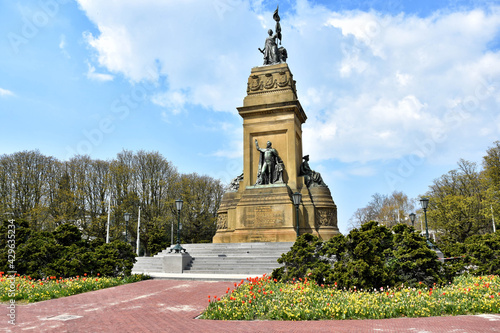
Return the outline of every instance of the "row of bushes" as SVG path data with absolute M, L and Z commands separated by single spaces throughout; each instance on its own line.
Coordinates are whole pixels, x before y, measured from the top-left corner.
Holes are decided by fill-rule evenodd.
M 4 221 L 0 227 L 0 247 L 4 249 L 14 249 L 15 254 L 11 251 L 0 251 L 0 272 L 14 271 L 22 275 L 29 275 L 36 279 L 54 276 L 60 277 L 83 276 L 84 274 L 93 275 L 115 276 L 130 275 L 134 262 L 136 261 L 132 246 L 121 241 L 115 241 L 106 244 L 100 239 L 90 241 L 83 239 L 80 231 L 76 226 L 69 224 L 60 225 L 52 232 L 30 230 L 28 222 L 18 219 L 12 223 L 14 227 L 9 227 L 9 221 Z
M 438 259 L 436 252 L 428 247 L 425 238 L 421 236 L 411 227 L 401 224 L 397 225 L 390 229 L 373 221 L 371 221 L 345 235 L 338 235 L 324 242 L 309 233 L 299 237 L 288 253 L 282 255 L 278 262 L 285 265 L 273 271 L 272 277 L 284 281 L 307 277 L 314 280 L 319 284 L 335 284 L 341 288 L 350 288 L 354 286 L 367 289 L 402 284 L 409 286 L 416 286 L 423 283 L 428 286 L 445 282 L 466 271 L 475 274 L 500 274 L 500 260 L 498 256 L 500 249 L 500 237 L 495 234 L 472 237 L 462 244 L 443 244 L 443 252 L 448 256 L 458 257 L 458 259 L 446 261 L 444 265 Z
M 463 243 L 444 241 L 439 243 L 440 249 L 444 252 L 447 257 L 455 257 L 456 259 L 447 261 L 445 266 L 451 274 L 456 275 L 466 272 L 476 275 L 500 275 L 500 233 L 488 233 L 490 234 L 476 235 L 467 238 Z

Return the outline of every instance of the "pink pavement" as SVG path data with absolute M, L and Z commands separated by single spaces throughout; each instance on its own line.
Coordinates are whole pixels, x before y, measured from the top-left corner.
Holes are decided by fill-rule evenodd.
M 456 332 L 500 332 L 500 315 L 417 318 L 408 318 L 377 320 L 335 320 L 292 322 L 288 321 L 216 321 L 196 319 L 203 311 L 208 303 L 208 296 L 223 296 L 228 287 L 234 288 L 234 282 L 218 282 L 171 280 L 148 280 L 135 283 L 37 303 L 16 306 L 16 326 L 7 323 L 7 312 L 6 305 L 2 303 L 0 332 L 159 332 L 195 332 L 199 333 L 216 332 L 330 332 Z

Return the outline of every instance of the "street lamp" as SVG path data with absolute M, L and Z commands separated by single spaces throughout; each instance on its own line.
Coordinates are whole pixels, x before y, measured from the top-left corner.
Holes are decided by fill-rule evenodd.
M 412 224 L 412 227 L 414 227 L 414 223 L 416 218 L 416 214 L 414 213 L 410 213 L 409 216 L 410 220 Z
M 428 227 L 427 220 L 426 211 L 428 207 L 429 199 L 427 198 L 422 198 L 420 201 L 422 207 L 424 211 L 425 220 L 426 232 L 426 237 L 428 243 L 429 241 Z
M 295 205 L 296 211 L 296 229 L 297 239 L 299 236 L 299 207 L 301 200 L 302 194 L 298 192 L 294 192 L 292 196 L 293 204 Z
M 180 214 L 183 204 L 183 200 L 179 199 L 175 201 L 176 207 L 178 214 L 178 218 L 177 237 L 177 243 L 171 250 L 170 248 L 170 252 L 174 251 L 177 253 L 181 252 L 182 251 L 186 251 L 185 249 L 181 247 L 180 242 L 180 227 L 181 229 L 180 220 Z
M 174 222 L 172 219 L 171 224 L 171 245 L 173 245 L 174 229 Z
M 424 211 L 425 220 L 426 232 L 426 238 L 428 246 L 432 249 L 433 249 L 437 248 L 429 241 L 429 237 L 428 228 L 426 211 L 428 207 L 429 199 L 427 198 L 423 198 L 420 200 L 421 204 L 421 205 Z
M 125 214 L 124 212 L 124 217 L 126 224 L 126 228 L 125 233 L 126 243 L 128 243 L 128 223 L 130 219 L 130 214 L 126 212 Z

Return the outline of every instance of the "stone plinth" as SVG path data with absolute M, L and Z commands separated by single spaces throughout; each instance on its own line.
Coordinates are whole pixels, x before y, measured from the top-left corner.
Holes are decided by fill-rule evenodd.
M 311 200 L 314 206 L 314 210 L 309 208 L 310 214 L 314 214 L 315 221 L 314 224 L 314 230 L 310 231 L 306 231 L 316 235 L 322 239 L 328 239 L 340 233 L 339 232 L 337 224 L 337 208 L 332 198 L 330 191 L 327 187 L 311 187 L 308 189 Z M 309 226 L 313 226 L 312 221 L 309 221 Z
M 192 257 L 187 253 L 170 253 L 162 257 L 162 267 L 163 273 L 183 273 L 184 269 L 188 266 L 191 261 Z
M 243 106 L 238 108 L 239 113 L 243 120 L 243 178 L 237 192 L 225 192 L 218 214 L 217 232 L 213 239 L 213 243 L 264 242 L 288 242 L 296 240 L 296 211 L 292 201 L 292 193 L 298 191 L 303 194 L 303 200 L 299 212 L 299 221 L 300 233 L 313 233 L 326 240 L 338 233 L 336 211 L 336 207 L 327 187 L 306 189 L 302 177 L 298 176 L 303 154 L 302 149 L 302 124 L 306 121 L 307 117 L 298 100 L 293 76 L 286 63 L 253 68 L 247 84 L 247 95 L 244 100 Z M 272 148 L 276 149 L 284 165 L 283 182 L 279 184 L 257 185 L 260 152 L 255 148 L 255 139 L 263 149 L 269 140 L 272 144 Z

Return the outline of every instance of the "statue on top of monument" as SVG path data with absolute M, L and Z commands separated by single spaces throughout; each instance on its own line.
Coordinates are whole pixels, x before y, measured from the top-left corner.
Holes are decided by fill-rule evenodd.
M 268 140 L 266 148 L 259 148 L 258 141 L 259 140 L 255 139 L 256 148 L 260 152 L 258 172 L 256 185 L 277 184 L 283 183 L 283 178 L 284 164 L 281 158 L 280 158 L 276 149 L 272 148 L 272 143 Z
M 308 163 L 309 159 L 309 155 L 307 155 L 303 157 L 304 161 L 301 163 L 299 171 L 299 176 L 303 176 L 304 177 L 304 181 L 307 187 L 327 187 L 327 186 L 323 181 L 320 173 L 317 172 L 311 169 Z
M 264 55 L 264 65 L 270 65 L 282 63 L 286 62 L 287 57 L 287 50 L 283 47 L 278 48 L 277 44 L 276 39 L 278 39 L 281 46 L 282 37 L 281 32 L 280 19 L 277 8 L 273 14 L 273 18 L 276 22 L 276 26 L 275 29 L 276 33 L 274 35 L 272 29 L 267 30 L 269 35 L 266 39 L 265 45 L 264 49 L 258 48 L 260 52 Z

